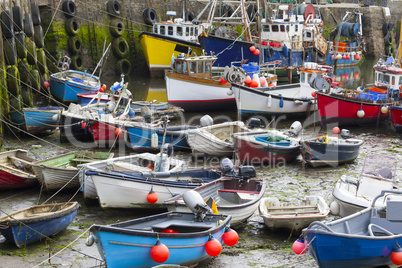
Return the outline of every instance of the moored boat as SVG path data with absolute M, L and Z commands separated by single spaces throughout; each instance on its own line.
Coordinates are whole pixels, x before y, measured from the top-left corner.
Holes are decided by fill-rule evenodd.
M 78 202 L 70 202 L 66 203 L 57 203 L 34 206 L 11 213 L 4 216 L 0 217 L 0 224 L 1 226 L 0 231 L 5 238 L 16 245 L 17 247 L 22 248 L 29 244 L 55 235 L 66 228 L 74 219 L 78 211 L 79 206 Z
M 37 185 L 38 181 L 36 176 L 32 168 L 33 164 L 36 160 L 28 156 L 26 150 L 16 149 L 18 150 L 12 150 L 5 152 L 0 153 L 0 190 L 7 190 L 25 188 L 31 187 Z
M 391 106 L 390 107 L 390 118 L 391 122 L 394 127 L 396 132 L 401 133 L 402 133 L 402 108 L 401 106 L 397 106 L 393 105 Z
M 24 108 L 20 110 L 15 110 L 10 112 L 9 115 L 12 122 L 21 129 L 29 133 L 34 134 L 39 134 L 45 131 L 50 130 L 55 130 L 59 125 L 59 116 L 53 117 L 56 115 L 61 113 L 62 108 L 57 106 L 51 106 L 45 107 Z

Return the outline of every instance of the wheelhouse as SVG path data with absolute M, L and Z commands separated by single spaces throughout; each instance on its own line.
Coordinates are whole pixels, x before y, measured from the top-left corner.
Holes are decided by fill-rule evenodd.
M 210 78 L 212 77 L 212 66 L 214 62 L 215 62 L 217 58 L 213 56 L 199 56 L 197 57 L 190 57 L 186 58 L 182 57 L 178 57 L 175 61 L 174 66 L 174 72 L 177 73 L 195 77 Z

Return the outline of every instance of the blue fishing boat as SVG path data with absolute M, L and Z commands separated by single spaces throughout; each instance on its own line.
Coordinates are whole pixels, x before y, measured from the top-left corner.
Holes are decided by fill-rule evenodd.
M 352 215 L 328 223 L 316 222 L 311 223 L 307 228 L 303 229 L 302 234 L 308 247 L 308 251 L 316 261 L 319 267 L 383 267 L 393 264 L 392 258 L 401 254 L 399 245 L 402 245 L 402 214 L 399 212 L 402 205 L 401 199 L 396 199 L 402 192 L 384 190 L 373 201 L 371 207 L 365 209 Z M 381 202 L 381 207 L 375 207 L 377 200 Z
M 13 123 L 21 129 L 28 132 L 32 134 L 40 133 L 47 130 L 54 130 L 59 124 L 59 117 L 54 115 L 60 114 L 62 109 L 61 107 L 55 106 L 51 106 L 47 107 L 25 108 L 20 110 L 16 110 L 9 113 L 11 119 Z
M 13 243 L 20 248 L 25 247 L 26 245 L 54 235 L 65 229 L 74 219 L 78 211 L 79 206 L 78 202 L 70 202 L 66 203 L 61 203 L 41 205 L 34 206 L 8 214 L 0 218 L 0 232 L 7 240 Z
M 165 134 L 165 143 L 169 143 L 173 146 L 175 150 L 191 150 L 187 142 L 187 136 L 188 130 L 196 128 L 196 126 L 189 126 L 187 125 L 166 127 L 166 134 L 164 127 L 160 127 L 136 126 L 126 126 L 127 133 L 129 134 L 129 138 L 132 149 L 136 150 L 147 149 L 160 149 L 163 143 L 163 138 Z
M 94 93 L 98 91 L 101 86 L 99 77 L 90 74 L 86 72 L 77 71 L 73 70 L 68 70 L 56 73 L 55 73 L 50 76 L 50 91 L 55 98 L 61 101 L 66 102 L 77 102 L 77 94 L 82 93 Z
M 205 211 L 212 212 L 210 208 L 204 203 L 200 196 L 202 203 L 193 202 L 201 206 L 199 209 L 203 214 L 199 213 L 195 215 L 189 212 L 169 212 L 105 226 L 99 225 L 92 226 L 90 230 L 92 234 L 88 237 L 87 242 L 88 246 L 92 245 L 95 240 L 99 252 L 105 262 L 107 267 L 153 267 L 160 264 L 164 265 L 195 265 L 200 261 L 209 257 L 219 255 L 224 234 L 231 220 L 231 216 L 212 214 L 206 214 Z M 211 250 L 211 242 L 218 246 L 218 250 Z M 192 206 L 191 211 L 196 211 Z

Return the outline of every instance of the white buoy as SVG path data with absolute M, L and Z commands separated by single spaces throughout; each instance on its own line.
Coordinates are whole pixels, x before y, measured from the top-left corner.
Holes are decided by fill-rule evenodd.
M 151 136 L 151 147 L 154 148 L 158 148 L 158 134 L 154 132 Z
M 58 122 L 60 117 L 60 115 L 58 114 L 56 114 L 52 116 L 52 120 L 55 122 Z
M 270 94 L 268 97 L 267 103 L 267 107 L 270 108 L 272 104 L 272 97 Z
M 384 114 L 388 113 L 388 111 L 389 111 L 387 106 L 382 106 L 381 108 L 381 112 Z
M 333 201 L 330 205 L 330 213 L 335 216 L 339 215 L 340 211 L 340 207 L 337 201 Z
M 357 116 L 360 118 L 363 118 L 365 115 L 365 113 L 363 109 L 361 109 L 357 112 Z
M 337 54 L 336 59 L 338 60 L 342 59 L 342 55 L 341 54 Z
M 253 74 L 253 76 L 252 80 L 256 81 L 258 83 L 258 87 L 262 86 L 260 84 L 260 82 L 258 74 Z
M 232 89 L 230 89 L 226 92 L 228 96 L 232 96 L 234 93 Z

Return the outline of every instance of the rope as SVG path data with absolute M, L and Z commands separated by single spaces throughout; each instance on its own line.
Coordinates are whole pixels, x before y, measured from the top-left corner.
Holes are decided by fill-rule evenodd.
M 56 8 L 52 18 L 44 35 L 43 38 L 45 38 L 47 34 L 54 19 L 56 15 L 58 10 L 59 10 L 60 5 L 62 1 L 63 0 L 59 0 L 58 4 Z

